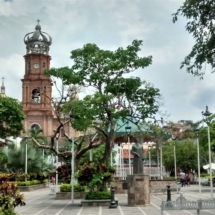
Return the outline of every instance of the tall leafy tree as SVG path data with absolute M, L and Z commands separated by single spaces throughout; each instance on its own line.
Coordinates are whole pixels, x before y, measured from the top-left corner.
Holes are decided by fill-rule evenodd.
M 199 138 L 200 144 L 205 148 L 203 149 L 208 150 L 208 127 L 204 127 L 200 129 L 199 134 Z M 211 151 L 215 152 L 215 122 L 212 122 L 209 126 L 210 131 L 209 135 L 210 134 L 211 147 Z
M 197 150 L 196 141 L 190 140 L 183 140 L 179 141 L 175 140 L 176 148 L 176 159 L 177 169 L 182 169 L 185 171 L 196 170 L 196 172 L 198 167 L 197 164 Z M 173 141 L 168 141 L 163 146 L 163 163 L 166 169 L 171 172 L 173 173 L 174 171 L 174 145 Z M 200 167 L 208 163 L 208 151 L 206 150 L 200 145 Z
M 25 119 L 25 116 L 22 111 L 22 107 L 21 103 L 16 100 L 12 98 L 6 97 L 0 97 L 0 138 L 4 139 L 11 136 L 17 137 L 24 129 L 22 121 Z
M 132 72 L 138 69 L 144 68 L 148 66 L 152 63 L 152 56 L 144 57 L 138 56 L 138 52 L 141 50 L 142 40 L 134 40 L 131 45 L 130 45 L 125 48 L 119 48 L 115 51 L 105 50 L 100 49 L 96 44 L 86 44 L 82 48 L 71 51 L 71 58 L 74 63 L 72 67 L 54 68 L 46 72 L 46 74 L 62 79 L 64 85 L 77 85 L 91 90 L 92 94 L 85 96 L 82 100 L 76 101 L 72 100 L 66 101 L 62 107 L 65 114 L 71 113 L 73 117 L 72 125 L 76 130 L 84 131 L 89 128 L 94 129 L 98 134 L 98 138 L 105 143 L 105 150 L 101 161 L 107 163 L 112 149 L 116 125 L 119 119 L 126 121 L 128 120 L 136 122 L 142 122 L 148 117 L 155 114 L 159 108 L 159 101 L 160 94 L 158 89 L 143 81 L 138 77 L 128 77 Z M 94 146 L 95 141 L 91 141 L 85 148 L 85 152 Z M 76 153 L 76 157 L 78 157 L 79 153 Z
M 202 79 L 206 69 L 205 65 L 208 64 L 212 67 L 212 72 L 215 72 L 215 58 L 214 60 L 215 52 L 215 24 L 214 26 L 215 17 L 214 13 L 215 9 L 215 0 L 185 0 L 182 6 L 178 9 L 176 13 L 173 14 L 173 22 L 175 23 L 180 15 L 186 17 L 188 21 L 185 27 L 187 32 L 191 34 L 195 40 L 195 43 L 191 51 L 185 58 L 181 65 L 181 68 L 186 67 L 187 72 L 200 77 Z

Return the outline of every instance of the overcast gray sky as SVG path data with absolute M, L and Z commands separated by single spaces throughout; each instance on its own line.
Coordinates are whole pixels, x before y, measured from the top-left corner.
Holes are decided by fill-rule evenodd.
M 208 73 L 202 80 L 189 74 L 183 69 L 179 69 L 181 63 L 184 58 L 189 52 L 194 42 L 191 35 L 186 32 L 184 27 L 187 21 L 181 17 L 177 23 L 173 25 L 171 14 L 175 12 L 183 2 L 183 0 L 36 0 L 0 0 L 0 75 L 5 77 L 6 94 L 11 97 L 21 100 L 22 92 L 21 80 L 24 74 L 24 56 L 26 52 L 25 45 L 23 39 L 26 34 L 33 31 L 37 23 L 36 20 L 40 18 L 42 30 L 51 35 L 53 43 L 50 49 L 50 55 L 52 56 L 51 67 L 56 67 L 71 66 L 73 62 L 69 59 L 71 50 L 82 47 L 86 43 L 96 43 L 100 48 L 114 50 L 119 47 L 125 47 L 130 44 L 135 39 L 143 40 L 142 50 L 140 55 L 145 56 L 153 55 L 153 64 L 145 69 L 136 71 L 134 75 L 139 76 L 143 79 L 151 83 L 160 90 L 164 98 L 164 105 L 163 110 L 170 114 L 168 120 L 174 121 L 185 120 L 190 120 L 197 121 L 201 119 L 201 112 L 208 104 L 210 112 L 215 112 L 214 86 L 215 80 L 215 74 Z

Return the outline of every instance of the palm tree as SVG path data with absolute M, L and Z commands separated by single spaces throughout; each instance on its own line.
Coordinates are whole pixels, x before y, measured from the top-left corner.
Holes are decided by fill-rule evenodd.
M 30 144 L 29 143 L 27 148 L 28 164 L 28 173 L 35 173 L 40 174 L 46 177 L 47 177 L 49 173 L 55 171 L 55 166 L 52 164 L 47 162 L 47 159 L 45 159 L 44 160 L 42 151 L 41 151 Z M 25 141 L 22 141 L 19 148 L 15 144 L 14 146 L 9 148 L 8 151 L 8 162 L 7 167 L 10 172 L 20 173 L 24 173 L 25 171 Z

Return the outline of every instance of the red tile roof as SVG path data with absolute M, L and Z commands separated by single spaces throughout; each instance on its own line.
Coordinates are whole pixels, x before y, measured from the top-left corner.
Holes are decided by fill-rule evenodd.
M 129 159 L 129 153 L 128 149 L 123 149 L 123 158 L 125 159 Z M 146 149 L 144 149 L 144 153 L 147 153 L 148 150 Z M 133 156 L 130 152 L 130 157 L 132 160 Z

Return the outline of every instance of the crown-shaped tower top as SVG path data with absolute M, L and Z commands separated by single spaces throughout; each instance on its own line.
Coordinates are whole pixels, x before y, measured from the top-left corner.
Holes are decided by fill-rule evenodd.
M 38 24 L 36 25 L 35 30 L 34 32 L 31 32 L 25 35 L 24 40 L 25 45 L 26 43 L 26 52 L 27 54 L 32 53 L 36 53 L 49 54 L 49 47 L 52 43 L 52 38 L 46 33 L 41 31 L 41 27 L 39 23 L 40 21 L 41 20 L 37 20 Z

